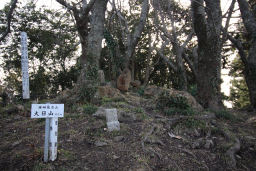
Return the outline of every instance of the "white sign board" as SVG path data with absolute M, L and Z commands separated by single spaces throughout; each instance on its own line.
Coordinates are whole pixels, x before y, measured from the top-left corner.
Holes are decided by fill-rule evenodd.
M 27 36 L 26 32 L 21 32 L 21 58 L 22 74 L 22 85 L 23 95 L 23 99 L 29 99 L 30 97 L 29 86 L 29 82 L 28 65 L 28 55 L 27 40 Z
M 32 104 L 31 107 L 31 118 L 51 118 L 60 117 L 64 117 L 64 104 Z

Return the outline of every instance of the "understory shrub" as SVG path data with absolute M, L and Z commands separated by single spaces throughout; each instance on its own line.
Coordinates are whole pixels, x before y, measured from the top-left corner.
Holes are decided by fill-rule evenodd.
M 222 119 L 234 121 L 236 118 L 236 117 L 229 112 L 225 110 L 221 110 L 223 111 L 219 111 L 215 112 L 215 114 L 218 119 Z
M 174 96 L 170 95 L 170 93 L 166 91 L 165 91 L 161 93 L 157 99 L 156 108 L 164 113 L 164 114 L 169 115 L 181 114 L 184 115 L 190 115 L 194 114 L 194 111 L 193 111 L 188 103 L 187 99 L 185 97 L 177 95 Z
M 96 112 L 98 108 L 97 107 L 97 106 L 90 104 L 85 104 L 83 107 L 84 112 L 87 114 L 91 115 Z

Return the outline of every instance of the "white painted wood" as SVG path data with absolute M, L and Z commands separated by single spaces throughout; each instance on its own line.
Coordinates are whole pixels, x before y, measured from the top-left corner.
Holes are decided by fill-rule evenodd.
M 49 144 L 50 144 L 49 148 L 50 156 L 50 160 L 52 161 L 56 160 L 57 156 L 57 143 L 58 127 L 58 119 L 57 117 L 55 118 L 50 118 L 50 133 Z
M 45 125 L 45 134 L 44 149 L 44 162 L 48 162 L 48 158 L 49 144 L 49 135 L 50 123 L 50 119 L 48 118 L 46 118 Z
M 21 32 L 21 58 L 22 74 L 22 87 L 23 95 L 23 99 L 28 99 L 30 98 L 29 83 L 29 79 L 28 66 L 29 68 L 28 61 L 28 56 L 27 39 L 27 33 L 25 32 Z
M 51 118 L 60 117 L 64 117 L 64 104 L 32 104 L 31 107 L 31 118 Z

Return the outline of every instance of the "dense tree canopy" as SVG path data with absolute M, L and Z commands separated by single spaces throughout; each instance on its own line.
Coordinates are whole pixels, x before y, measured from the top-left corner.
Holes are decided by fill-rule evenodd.
M 108 81 L 115 80 L 123 69 L 130 68 L 132 75 L 132 80 L 138 80 L 145 85 L 150 84 L 194 92 L 193 93 L 204 107 L 216 110 L 222 109 L 222 102 L 220 90 L 221 78 L 221 66 L 225 66 L 230 54 L 237 48 L 243 65 L 240 69 L 244 75 L 248 89 L 242 89 L 249 92 L 250 102 L 255 108 L 255 97 L 254 78 L 255 62 L 254 51 L 255 14 L 252 12 L 255 6 L 254 1 L 238 0 L 226 1 L 230 6 L 227 11 L 223 11 L 220 0 L 216 1 L 200 0 L 191 0 L 190 8 L 185 7 L 177 0 L 144 0 L 140 1 L 110 0 L 89 0 L 77 1 L 55 0 L 64 8 L 56 11 L 47 9 L 47 7 L 37 8 L 35 3 L 22 4 L 14 0 L 0 11 L 2 24 L 0 28 L 1 34 L 0 42 L 2 47 L 1 55 L 2 65 L 6 78 L 6 82 L 17 94 L 21 93 L 21 81 L 19 41 L 20 31 L 27 31 L 29 39 L 29 52 L 31 91 L 34 97 L 48 96 L 52 93 L 56 94 L 66 88 L 72 88 L 78 77 L 80 81 L 89 80 L 88 73 L 102 69 Z M 234 11 L 237 2 L 241 13 L 240 21 L 244 22 L 243 36 L 229 28 Z M 234 62 L 231 66 L 233 77 L 242 76 L 235 74 L 234 68 L 239 64 Z M 228 39 L 232 42 L 231 48 L 224 48 L 231 45 Z M 234 98 L 234 88 L 231 93 Z M 97 83 L 90 86 L 97 86 Z M 248 93 L 244 93 L 245 98 Z

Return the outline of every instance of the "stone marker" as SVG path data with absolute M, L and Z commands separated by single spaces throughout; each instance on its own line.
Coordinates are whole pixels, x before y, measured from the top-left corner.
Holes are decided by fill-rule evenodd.
M 100 84 L 101 85 L 105 85 L 105 78 L 104 71 L 103 70 L 99 70 L 98 73 L 98 77 Z
M 120 124 L 118 120 L 117 113 L 117 109 L 115 108 L 113 109 L 105 109 L 106 114 L 106 118 L 108 131 L 112 131 L 116 130 L 119 131 L 120 129 Z

